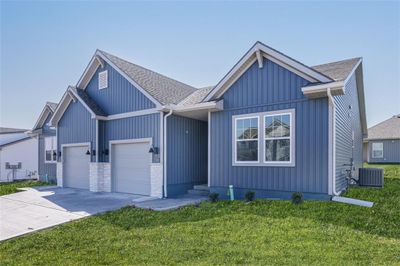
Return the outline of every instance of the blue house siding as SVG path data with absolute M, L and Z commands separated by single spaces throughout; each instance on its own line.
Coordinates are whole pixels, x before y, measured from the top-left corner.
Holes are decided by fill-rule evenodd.
M 168 196 L 171 196 L 185 193 L 196 184 L 207 184 L 207 148 L 208 143 L 207 136 L 207 122 L 197 120 L 174 115 L 167 118 L 167 182 Z
M 86 88 L 86 91 L 95 102 L 109 115 L 140 110 L 154 108 L 156 105 L 113 68 L 109 65 L 105 64 L 104 68 L 99 67 Z M 98 73 L 105 70 L 108 70 L 108 87 L 100 90 L 98 88 Z
M 362 149 L 363 143 L 363 139 L 358 99 L 356 76 L 354 73 L 350 78 L 345 87 L 345 95 L 337 96 L 334 97 L 336 106 L 336 182 L 336 191 L 338 192 L 347 188 L 346 171 L 350 167 L 345 165 L 350 163 L 351 158 L 353 157 L 355 169 L 354 174 L 358 177 L 358 168 L 362 167 L 363 159 L 363 153 Z M 353 133 L 354 135 L 354 143 L 353 140 Z
M 368 162 L 371 163 L 400 163 L 400 140 L 398 139 L 395 139 L 391 140 L 370 140 L 368 143 Z M 372 143 L 383 143 L 383 158 L 373 158 L 372 155 Z
M 38 149 L 39 154 L 38 161 L 39 162 L 38 169 L 40 178 L 43 178 L 47 175 L 50 180 L 55 180 L 56 176 L 56 164 L 54 163 L 45 163 L 45 143 L 44 138 L 49 136 L 53 136 L 57 135 L 55 130 L 50 128 L 47 124 L 49 123 L 51 116 L 51 114 L 49 114 L 42 128 L 42 132 L 39 136 L 38 141 L 39 148 Z
M 223 96 L 225 110 L 211 114 L 210 186 L 212 191 L 220 192 L 220 196 L 225 196 L 227 187 L 233 185 L 238 197 L 242 196 L 248 190 L 253 190 L 261 197 L 290 197 L 292 191 L 304 191 L 308 197 L 321 198 L 328 193 L 328 103 L 327 98 L 311 100 L 304 97 L 301 91 L 301 87 L 309 83 L 307 80 L 264 58 L 264 67 L 260 69 L 256 62 L 237 80 Z M 295 167 L 249 166 L 232 166 L 232 119 L 233 115 L 279 110 L 295 109 Z
M 74 102 L 71 102 L 67 109 L 60 120 L 58 124 L 58 135 L 57 146 L 59 151 L 61 151 L 61 145 L 64 144 L 79 143 L 90 142 L 92 150 L 96 148 L 96 120 L 91 118 L 91 115 L 85 107 L 78 101 Z M 91 157 L 91 161 L 95 163 L 95 157 L 92 153 Z
M 109 148 L 109 141 L 114 140 L 134 139 L 143 138 L 152 138 L 152 140 L 154 147 L 160 147 L 160 115 L 161 114 L 157 113 L 146 115 L 121 119 L 106 121 L 99 121 L 99 140 L 100 138 L 99 147 L 100 152 L 99 155 L 99 160 L 102 162 L 109 162 L 109 156 L 105 155 L 102 151 Z M 160 158 L 159 154 L 153 154 L 153 163 L 160 163 Z

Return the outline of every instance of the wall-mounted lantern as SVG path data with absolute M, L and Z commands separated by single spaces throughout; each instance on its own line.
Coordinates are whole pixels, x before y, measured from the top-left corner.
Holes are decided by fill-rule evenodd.
M 153 146 L 154 145 L 152 145 L 149 150 L 149 153 L 158 154 L 158 148 Z
M 108 149 L 104 149 L 102 152 L 102 154 L 103 154 L 107 156 L 109 155 L 109 150 Z
M 86 155 L 90 155 L 91 154 L 90 151 L 91 150 L 87 150 Z

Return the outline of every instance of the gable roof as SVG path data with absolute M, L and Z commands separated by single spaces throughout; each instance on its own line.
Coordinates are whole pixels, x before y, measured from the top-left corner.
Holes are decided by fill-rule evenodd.
M 182 100 L 179 104 L 179 105 L 186 106 L 199 103 L 202 102 L 207 95 L 214 87 L 215 86 L 208 86 L 206 87 L 200 88 L 195 91 L 186 98 Z
M 346 80 L 348 76 L 349 76 L 360 61 L 363 58 L 358 57 L 357 58 L 353 58 L 324 64 L 313 66 L 312 67 L 312 68 L 336 81 L 342 81 Z
M 24 132 L 12 132 L 14 133 L 10 133 L 2 134 L 0 136 L 0 147 L 2 147 L 16 143 L 30 138 L 31 137 L 27 136 Z M 0 130 L 2 129 L 1 127 Z
M 33 131 L 35 130 L 43 127 L 46 120 L 49 115 L 52 115 L 57 107 L 57 103 L 50 102 L 46 102 L 45 106 L 43 107 L 42 111 L 37 120 L 32 130 Z
M 368 129 L 368 140 L 377 139 L 400 139 L 400 114 L 392 117 Z
M 74 87 L 69 88 L 75 93 L 77 94 L 78 98 L 79 99 L 96 115 L 102 116 L 106 116 L 107 115 L 101 108 L 84 90 L 77 89 Z
M 266 45 L 260 42 L 256 42 L 234 66 L 220 81 L 206 97 L 205 100 L 206 101 L 218 98 L 247 70 L 255 61 L 258 61 L 260 69 L 262 66 L 262 58 L 264 57 L 284 67 L 308 80 L 313 83 L 317 82 L 324 83 L 333 81 L 333 79 L 318 71 L 301 63 L 298 61 Z

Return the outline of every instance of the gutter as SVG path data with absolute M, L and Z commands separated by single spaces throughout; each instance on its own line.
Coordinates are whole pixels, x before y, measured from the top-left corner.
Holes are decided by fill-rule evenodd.
M 171 115 L 173 114 L 173 108 L 169 108 L 169 113 L 164 116 L 163 129 L 164 134 L 163 147 L 163 178 L 164 194 L 165 199 L 167 196 L 167 118 Z
M 341 193 L 336 191 L 336 179 L 335 175 L 336 163 L 336 133 L 335 135 L 336 129 L 336 122 L 335 115 L 336 105 L 334 101 L 333 97 L 331 93 L 331 88 L 327 88 L 327 95 L 329 100 L 329 104 L 332 108 L 333 109 L 333 113 L 332 120 L 333 118 L 332 125 L 332 151 L 331 149 L 332 155 L 332 169 L 331 173 L 329 173 L 330 178 L 331 176 L 332 188 L 332 194 L 335 196 L 339 196 L 340 194 Z

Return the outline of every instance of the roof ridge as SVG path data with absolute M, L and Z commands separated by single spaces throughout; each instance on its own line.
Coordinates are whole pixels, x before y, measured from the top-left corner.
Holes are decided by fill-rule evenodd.
M 363 58 L 361 57 L 352 57 L 354 58 L 349 58 L 336 61 L 325 63 L 311 66 L 311 68 L 318 67 L 325 65 L 339 63 L 352 60 L 357 59 L 357 60 L 361 60 Z
M 399 118 L 395 115 L 378 123 L 373 126 L 372 126 L 367 130 L 370 130 L 388 121 L 396 118 Z
M 106 52 L 102 50 L 98 49 L 98 51 L 102 53 L 106 56 L 110 55 L 119 59 L 125 62 L 133 65 L 140 68 L 150 72 L 154 73 L 163 77 L 179 83 L 186 86 L 190 87 L 194 89 L 198 89 L 190 85 L 175 79 L 167 76 L 165 75 L 150 69 L 137 64 L 131 62 L 127 60 L 113 54 Z M 121 70 L 123 71 L 122 68 Z

